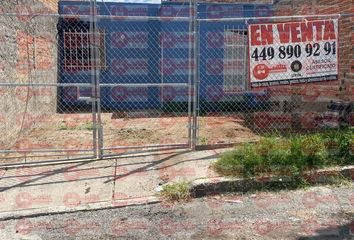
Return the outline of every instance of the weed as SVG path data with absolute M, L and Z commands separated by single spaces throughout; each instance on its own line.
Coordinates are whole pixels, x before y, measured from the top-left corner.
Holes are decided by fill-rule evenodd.
M 60 123 L 58 129 L 59 127 L 59 130 L 63 131 L 68 130 L 72 130 L 72 128 L 68 126 L 68 125 L 64 123 Z
M 200 145 L 207 145 L 208 144 L 208 140 L 207 137 L 202 137 L 204 136 L 200 137 L 199 141 Z
M 328 178 L 328 182 L 332 185 L 339 186 L 350 186 L 352 182 L 352 180 L 342 175 L 337 175 L 333 176 L 329 176 Z
M 160 193 L 160 195 L 164 198 L 169 201 L 181 201 L 179 202 L 187 201 L 191 198 L 190 189 L 191 187 L 189 182 L 185 181 L 181 181 L 181 182 L 172 183 L 168 184 L 165 185 Z
M 85 124 L 81 126 L 82 131 L 83 130 L 87 130 L 92 131 L 94 127 L 93 128 L 93 123 L 85 123 Z

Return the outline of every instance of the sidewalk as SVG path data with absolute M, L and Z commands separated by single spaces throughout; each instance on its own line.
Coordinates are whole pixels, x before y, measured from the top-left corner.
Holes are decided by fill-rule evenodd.
M 208 168 L 210 164 L 222 150 L 210 150 L 193 152 L 184 150 L 169 151 L 140 154 L 98 161 L 76 163 L 51 166 L 29 167 L 6 170 L 0 170 L 0 219 L 5 219 L 61 212 L 69 212 L 81 210 L 88 210 L 118 207 L 128 205 L 150 203 L 159 201 L 155 190 L 158 186 L 167 182 L 177 181 L 181 179 L 191 180 L 213 176 L 213 174 Z

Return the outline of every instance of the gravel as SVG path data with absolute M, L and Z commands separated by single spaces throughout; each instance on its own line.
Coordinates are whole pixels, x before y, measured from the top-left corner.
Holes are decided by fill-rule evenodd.
M 140 206 L 54 215 L 5 221 L 0 223 L 0 239 L 106 239 L 258 239 L 354 239 L 354 184 L 339 186 L 323 186 L 293 191 L 267 192 L 259 192 L 242 195 L 235 194 L 194 199 L 187 203 L 179 204 L 164 203 Z

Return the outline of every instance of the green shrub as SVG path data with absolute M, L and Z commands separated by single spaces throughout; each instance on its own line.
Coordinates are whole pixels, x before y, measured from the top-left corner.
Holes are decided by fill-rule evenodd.
M 287 168 L 292 165 L 292 159 L 290 156 L 291 151 L 290 150 L 290 145 L 287 141 L 283 140 L 279 140 L 275 148 L 269 150 L 265 160 L 264 161 L 270 166 L 271 172 L 276 173 L 283 173 L 283 172 L 288 170 Z
M 350 132 L 345 132 L 339 136 L 338 137 L 338 148 L 337 155 L 339 163 L 344 164 L 354 164 L 354 157 L 353 153 L 354 147 L 354 130 Z
M 236 149 L 224 153 L 220 156 L 219 160 L 214 163 L 214 166 L 216 170 L 226 176 L 231 175 L 239 175 L 243 172 L 242 161 L 243 157 L 244 159 L 244 155 L 241 149 Z
M 270 137 L 266 138 L 262 138 L 256 146 L 256 148 L 259 154 L 263 157 L 267 156 L 269 152 L 275 148 L 277 144 L 277 138 L 273 137 Z
M 287 138 L 266 137 L 261 139 L 257 144 L 246 144 L 231 151 L 224 153 L 213 165 L 218 172 L 224 175 L 238 176 L 242 175 L 246 177 L 268 174 L 299 176 L 304 171 L 314 169 L 322 168 L 327 166 L 336 165 L 354 164 L 354 156 L 353 152 L 354 146 L 354 132 L 352 128 L 344 130 L 329 131 L 324 133 L 301 135 L 297 135 Z
M 302 140 L 302 148 L 304 153 L 305 161 L 306 166 L 310 168 L 315 168 L 322 167 L 326 165 L 327 155 L 328 155 L 327 150 L 322 137 L 318 134 L 313 134 L 315 135 L 308 135 L 303 137 Z
M 246 144 L 241 150 L 241 154 L 237 157 L 239 157 L 243 167 L 243 173 L 245 177 L 256 175 L 259 171 L 261 169 L 265 168 L 265 163 L 261 160 L 263 159 L 256 149 L 255 145 L 253 144 Z
M 331 131 L 327 132 L 324 136 L 324 140 L 329 157 L 332 164 L 346 165 L 347 164 L 354 164 L 354 156 L 353 152 L 354 148 L 354 128 L 350 128 L 346 131 Z

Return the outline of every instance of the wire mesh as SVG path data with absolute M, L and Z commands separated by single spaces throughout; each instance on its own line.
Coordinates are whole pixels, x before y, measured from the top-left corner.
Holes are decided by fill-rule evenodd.
M 189 140 L 189 131 L 191 111 L 190 106 L 191 96 L 190 91 L 192 63 L 189 57 L 192 42 L 189 32 L 189 21 L 177 19 L 153 19 L 149 17 L 134 19 L 117 19 L 113 17 L 99 18 L 97 25 L 99 29 L 105 29 L 107 50 L 105 58 L 107 59 L 107 68 L 100 71 L 99 82 L 101 93 L 100 102 L 103 133 L 103 147 L 105 154 L 121 153 L 134 148 L 168 147 L 181 145 L 188 146 Z
M 325 131 L 329 129 L 339 129 L 344 127 L 353 126 L 353 79 L 350 68 L 347 63 L 351 51 L 347 28 L 345 24 L 350 17 L 343 16 L 338 19 L 339 15 L 324 16 L 298 17 L 289 16 L 262 18 L 252 17 L 248 18 L 240 17 L 235 18 L 203 19 L 199 20 L 199 87 L 198 141 L 199 145 L 225 143 L 239 143 L 259 140 L 263 136 L 276 136 Z
M 33 14 L 11 13 L 0 14 L 0 115 L 1 129 L 0 145 L 1 163 L 27 162 L 45 158 L 66 159 L 81 157 L 99 157 L 140 149 L 188 147 L 194 149 L 195 145 L 208 145 L 257 141 L 264 135 L 275 135 L 307 133 L 353 126 L 353 89 L 351 23 L 352 15 L 345 15 L 275 16 L 268 6 L 258 5 L 251 9 L 243 6 L 215 5 L 207 3 L 191 6 L 187 3 L 167 3 L 160 6 L 139 4 L 126 6 L 122 3 L 97 3 L 93 11 L 89 2 L 69 3 L 59 5 L 60 14 L 40 13 Z M 309 77 L 305 75 L 312 72 L 316 73 Z M 304 31 L 311 28 L 315 31 Z
M 86 109 L 77 104 L 80 97 L 86 97 L 84 101 L 91 99 L 91 82 L 89 69 L 70 68 L 65 63 L 68 58 L 65 54 L 70 53 L 70 57 L 79 56 L 83 59 L 90 60 L 83 52 L 77 51 L 79 46 L 68 46 L 68 42 L 73 43 L 72 39 L 65 38 L 65 30 L 60 26 L 68 19 L 54 15 L 18 15 L 0 15 L 1 29 L 1 36 L 0 59 L 2 67 L 0 74 L 0 81 L 1 119 L 0 129 L 2 133 L 0 139 L 0 153 L 1 165 L 25 163 L 48 160 L 63 160 L 86 157 L 92 157 L 95 146 L 93 136 L 94 129 L 91 102 L 84 104 L 90 107 Z M 77 25 L 73 27 L 81 27 Z

